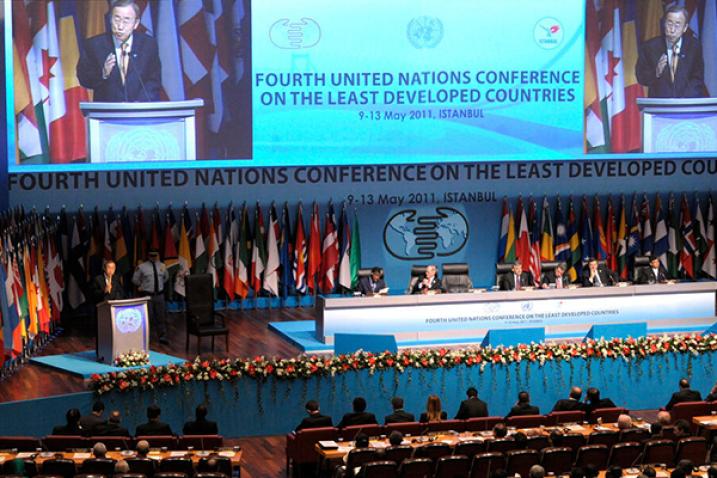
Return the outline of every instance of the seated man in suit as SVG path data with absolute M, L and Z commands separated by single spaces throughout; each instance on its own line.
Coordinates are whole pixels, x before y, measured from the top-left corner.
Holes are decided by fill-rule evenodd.
M 412 293 L 415 294 L 442 293 L 441 281 L 437 275 L 437 269 L 435 265 L 431 264 L 426 267 L 426 270 L 422 278 L 417 281 L 413 288 Z
M 683 402 L 696 401 L 701 401 L 702 399 L 700 392 L 695 390 L 690 389 L 690 383 L 686 378 L 682 378 L 679 382 L 679 386 L 680 390 L 672 395 L 670 400 L 665 407 L 666 410 L 671 410 L 675 404 Z
M 328 427 L 332 427 L 333 425 L 331 417 L 320 414 L 319 402 L 315 400 L 310 400 L 306 403 L 305 408 L 308 416 L 304 418 L 300 424 L 294 429 L 297 431 L 304 429 Z
M 403 407 L 404 407 L 404 400 L 400 397 L 393 397 L 391 401 L 393 412 L 385 417 L 385 424 L 395 423 L 414 422 L 415 418 L 414 414 L 405 411 Z
M 568 287 L 571 283 L 569 276 L 566 274 L 567 268 L 567 264 L 564 262 L 560 262 L 555 268 L 554 270 L 549 270 L 542 274 L 541 287 L 545 289 L 548 288 L 556 288 L 560 289 Z
M 67 424 L 53 427 L 52 435 L 61 435 L 78 436 L 82 434 L 80 429 L 79 423 L 81 416 L 79 409 L 75 408 L 69 409 L 66 413 L 66 423 Z
M 500 290 L 505 291 L 521 290 L 526 287 L 534 287 L 534 282 L 532 274 L 528 271 L 523 271 L 521 261 L 517 260 L 513 264 L 512 271 L 503 275 L 500 280 L 499 285 Z
M 108 421 L 104 425 L 99 425 L 95 428 L 94 435 L 99 436 L 112 436 L 129 437 L 130 434 L 127 428 L 121 426 L 121 415 L 119 410 L 113 410 L 110 414 Z
M 104 415 L 105 406 L 102 401 L 99 400 L 95 402 L 94 401 L 91 413 L 80 418 L 79 423 L 83 435 L 90 436 L 94 434 L 94 429 L 99 425 L 103 425 L 107 422 L 103 415 Z
M 514 416 L 536 415 L 540 414 L 539 407 L 530 405 L 530 399 L 528 391 L 521 391 L 518 395 L 518 400 L 516 403 L 511 409 L 506 418 Z
M 337 427 L 342 428 L 355 425 L 377 424 L 378 423 L 373 413 L 366 412 L 366 400 L 362 397 L 356 397 L 353 401 L 352 405 L 353 407 L 353 412 L 347 413 L 343 416 Z
M 168 436 L 173 435 L 171 428 L 168 424 L 160 421 L 161 410 L 159 406 L 152 404 L 147 409 L 147 414 L 148 422 L 137 426 L 135 436 Z
M 668 281 L 665 268 L 664 267 L 656 256 L 650 256 L 649 261 L 649 267 L 643 267 L 639 269 L 636 279 L 636 283 L 641 284 L 646 284 L 665 283 Z
M 483 401 L 478 398 L 477 388 L 471 387 L 466 391 L 467 399 L 462 401 L 456 414 L 455 419 L 465 419 L 483 417 L 488 417 L 488 410 L 486 402 Z
M 589 414 L 596 409 L 603 408 L 612 408 L 616 407 L 615 403 L 608 398 L 601 398 L 599 389 L 592 387 L 587 390 L 586 397 L 585 411 Z
M 566 399 L 561 399 L 556 402 L 554 406 L 552 411 L 584 411 L 584 405 L 580 401 L 582 394 L 582 389 L 577 386 L 573 386 L 570 391 L 569 397 Z
M 208 411 L 206 405 L 201 404 L 196 407 L 195 414 L 195 420 L 185 423 L 183 430 L 183 435 L 218 435 L 218 427 L 216 422 L 207 420 Z
M 373 267 L 369 276 L 363 277 L 359 280 L 358 289 L 361 295 L 367 296 L 379 294 L 381 290 L 386 289 L 386 284 L 383 278 L 383 270 L 379 267 Z
M 92 293 L 94 297 L 95 303 L 100 303 L 104 301 L 124 299 L 125 295 L 123 288 L 118 276 L 115 274 L 116 270 L 116 263 L 112 260 L 107 260 L 103 266 L 103 274 L 96 276 L 91 283 Z
M 583 271 L 582 278 L 582 283 L 583 287 L 598 287 L 611 286 L 617 284 L 619 280 L 616 274 L 605 266 L 598 263 L 597 259 L 591 257 L 588 261 L 588 267 Z

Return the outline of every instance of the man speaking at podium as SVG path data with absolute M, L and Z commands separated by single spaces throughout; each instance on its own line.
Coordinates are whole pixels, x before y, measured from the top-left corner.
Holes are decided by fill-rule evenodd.
M 664 17 L 663 26 L 664 36 L 657 37 L 647 41 L 641 47 L 636 67 L 636 75 L 639 83 L 649 88 L 649 98 L 694 98 L 704 96 L 705 91 L 704 80 L 704 63 L 700 42 L 691 35 L 685 35 L 688 28 L 688 13 L 684 7 L 674 6 L 667 9 Z
M 134 0 L 113 0 L 111 6 L 111 32 L 89 38 L 77 66 L 77 75 L 81 85 L 94 91 L 94 101 L 103 102 L 146 102 L 159 101 L 159 93 L 161 82 L 161 70 L 157 44 L 153 38 L 136 30 L 140 22 L 140 9 Z

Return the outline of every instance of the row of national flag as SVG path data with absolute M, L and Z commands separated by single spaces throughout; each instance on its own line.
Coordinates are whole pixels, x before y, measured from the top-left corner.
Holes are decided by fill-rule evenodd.
M 717 267 L 715 245 L 715 215 L 712 194 L 676 195 L 671 193 L 667 195 L 656 194 L 651 200 L 646 193 L 639 197 L 635 193 L 629 202 L 625 197 L 601 199 L 597 194 L 591 199 L 584 195 L 579 201 L 568 196 L 565 206 L 559 195 L 552 202 L 545 196 L 540 207 L 534 198 L 518 198 L 514 210 L 507 197 L 503 200 L 498 249 L 498 262 L 511 262 L 519 260 L 538 282 L 543 261 L 560 261 L 566 263 L 571 280 L 576 280 L 582 272 L 582 262 L 591 257 L 606 261 L 608 267 L 617 273 L 622 280 L 630 280 L 634 257 L 655 255 L 665 267 L 670 278 L 694 280 L 705 279 L 717 279 Z

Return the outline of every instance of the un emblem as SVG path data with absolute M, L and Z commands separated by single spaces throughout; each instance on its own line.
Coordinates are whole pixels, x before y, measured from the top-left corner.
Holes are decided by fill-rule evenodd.
M 408 39 L 413 46 L 418 49 L 427 48 L 434 48 L 439 44 L 443 37 L 444 31 L 442 21 L 435 17 L 422 16 L 413 18 L 408 24 L 407 29 L 407 35 Z
M 136 332 L 140 327 L 142 323 L 142 313 L 136 308 L 124 308 L 117 311 L 115 318 L 116 327 L 120 333 L 124 334 Z
M 410 209 L 405 209 L 393 214 L 385 224 L 383 236 L 386 250 L 393 256 L 399 259 L 408 261 L 429 259 L 454 255 L 464 248 L 467 242 L 469 235 L 468 221 L 462 212 L 451 207 L 439 207 L 432 209 L 426 208 L 422 210 Z

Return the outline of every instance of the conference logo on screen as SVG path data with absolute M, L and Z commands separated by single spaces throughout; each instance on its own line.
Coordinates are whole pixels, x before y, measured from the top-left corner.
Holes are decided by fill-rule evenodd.
M 424 16 L 420 16 L 412 19 L 407 26 L 407 37 L 410 43 L 417 49 L 428 48 L 434 48 L 442 41 L 444 32 L 443 24 L 439 18 Z
M 269 38 L 273 45 L 281 49 L 307 49 L 316 46 L 320 41 L 322 34 L 320 26 L 313 18 L 304 17 L 297 21 L 293 21 L 287 18 L 279 19 L 272 24 L 269 30 Z
M 534 38 L 537 44 L 542 48 L 548 50 L 555 49 L 562 43 L 564 36 L 564 30 L 562 24 L 556 19 L 552 17 L 545 17 L 537 22 L 534 28 Z
M 117 329 L 121 334 L 126 334 L 136 332 L 142 324 L 142 312 L 136 308 L 124 308 L 118 310 L 115 317 L 115 321 Z
M 456 254 L 464 248 L 469 236 L 469 227 L 468 222 L 464 214 L 455 208 L 439 206 L 432 208 L 403 209 L 392 214 L 384 226 L 383 240 L 386 250 L 393 256 L 401 260 L 426 260 L 438 257 L 446 257 Z

